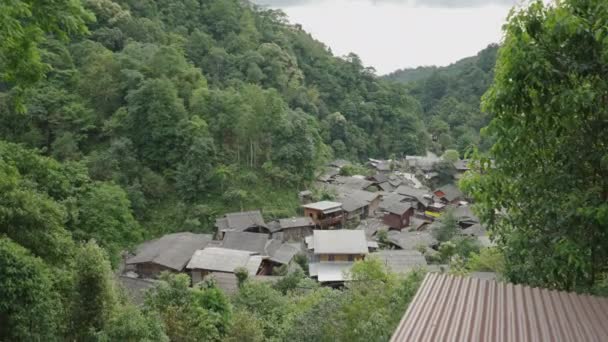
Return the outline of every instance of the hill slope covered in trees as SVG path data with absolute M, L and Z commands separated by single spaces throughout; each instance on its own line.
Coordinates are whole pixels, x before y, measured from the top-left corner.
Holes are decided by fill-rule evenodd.
M 126 191 L 136 217 L 156 233 L 174 229 L 207 230 L 217 212 L 248 207 L 262 207 L 270 216 L 292 214 L 296 203 L 293 189 L 302 188 L 313 179 L 316 167 L 329 157 L 359 158 L 417 153 L 425 150 L 428 140 L 421 118 L 422 110 L 418 102 L 403 87 L 379 80 L 354 54 L 341 58 L 334 57 L 327 47 L 287 21 L 281 12 L 258 8 L 246 2 L 234 0 L 187 1 L 87 0 L 83 6 L 97 18 L 86 25 L 90 34 L 67 41 L 50 34 L 41 44 L 43 61 L 49 68 L 45 79 L 22 91 L 8 83 L 0 89 L 0 138 L 24 144 L 60 161 L 77 162 L 86 167 L 92 180 L 113 182 Z M 22 100 L 25 112 L 12 104 Z
M 117 289 L 111 267 L 117 268 L 122 252 L 145 239 L 176 231 L 212 232 L 214 219 L 227 211 L 260 208 L 268 219 L 296 215 L 297 192 L 311 184 L 318 166 L 334 156 L 352 159 L 423 152 L 428 141 L 419 102 L 402 87 L 378 79 L 354 54 L 341 58 L 333 57 L 328 48 L 295 26 L 289 25 L 281 12 L 256 8 L 248 2 L 233 0 L 176 1 L 100 0 L 54 2 L 43 8 L 30 0 L 17 0 L 0 6 L 0 167 L 0 340 L 100 340 L 182 340 L 282 340 L 307 334 L 330 339 L 352 340 L 354 332 L 373 323 L 375 329 L 360 338 L 388 337 L 420 280 L 419 274 L 409 281 L 398 280 L 383 270 L 374 275 L 383 278 L 347 293 L 320 288 L 299 272 L 275 287 L 249 283 L 232 303 L 215 286 L 190 290 L 187 277 L 171 277 L 151 294 L 142 308 L 135 308 Z M 335 319 L 322 325 L 316 320 L 327 307 Z M 291 296 L 301 280 L 310 291 Z
M 491 144 L 491 139 L 481 139 L 479 133 L 481 128 L 485 127 L 491 119 L 491 115 L 480 110 L 481 97 L 487 91 L 494 77 L 493 70 L 499 45 L 492 44 L 474 56 L 462 59 L 446 67 L 419 67 L 415 69 L 406 69 L 398 70 L 383 77 L 387 80 L 405 84 L 411 90 L 411 94 L 421 103 L 424 121 L 429 133 L 434 136 L 433 143 L 429 147 L 438 152 L 448 149 L 456 149 L 463 154 L 472 146 L 481 146 L 485 151 Z

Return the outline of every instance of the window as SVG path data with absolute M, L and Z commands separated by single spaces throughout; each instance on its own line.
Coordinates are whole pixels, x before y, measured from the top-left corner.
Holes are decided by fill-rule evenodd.
M 348 255 L 348 261 L 354 261 L 354 257 L 355 259 L 354 255 Z
M 330 261 L 334 261 L 335 260 L 335 256 L 330 254 L 328 257 L 329 262 Z

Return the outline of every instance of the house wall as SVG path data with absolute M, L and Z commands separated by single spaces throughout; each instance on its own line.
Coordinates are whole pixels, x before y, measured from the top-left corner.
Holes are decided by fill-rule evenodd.
M 313 228 L 308 226 L 309 227 L 298 227 L 283 229 L 282 232 L 282 239 L 284 242 L 291 241 L 302 241 L 306 238 L 305 237 L 313 235 Z
M 410 217 L 414 215 L 414 210 L 412 207 L 401 216 L 396 214 L 391 213 L 387 213 L 384 215 L 383 222 L 390 227 L 396 229 L 401 229 L 409 226 L 410 222 Z
M 258 271 L 256 275 L 272 275 L 272 272 L 275 267 L 279 267 L 282 265 L 271 261 L 266 259 L 267 260 L 263 260 L 259 270 Z
M 319 254 L 318 257 L 320 262 L 347 261 L 359 261 L 364 259 L 364 255 L 354 254 Z
M 311 217 L 315 224 L 319 224 L 320 218 L 322 215 L 323 214 L 319 211 L 312 209 L 308 208 L 304 208 L 304 215 L 308 217 Z
M 193 270 L 189 273 L 191 274 L 192 283 L 193 285 L 198 283 L 202 281 L 207 272 L 201 271 L 203 270 Z
M 313 222 L 318 226 L 322 228 L 326 228 L 329 226 L 333 226 L 343 224 L 343 212 L 341 211 L 325 215 L 320 211 L 308 208 L 304 208 L 304 215 L 312 218 Z
M 385 224 L 391 228 L 397 229 L 401 229 L 407 225 L 402 222 L 402 218 L 398 215 L 390 213 L 386 213 L 383 218 L 383 220 L 384 224 Z
M 153 263 L 141 263 L 139 264 L 135 264 L 135 269 L 137 273 L 143 277 L 148 278 L 155 278 L 159 276 L 161 272 L 166 271 L 173 272 L 175 273 L 176 271 L 167 267 Z
M 368 215 L 369 210 L 369 206 L 365 206 L 361 208 L 353 211 L 351 212 L 345 212 L 346 215 L 346 219 L 349 220 L 357 218 L 362 219 L 367 217 Z
M 370 203 L 368 207 L 368 216 L 373 216 L 378 209 L 381 202 L 381 198 L 379 195 L 376 199 L 371 202 Z

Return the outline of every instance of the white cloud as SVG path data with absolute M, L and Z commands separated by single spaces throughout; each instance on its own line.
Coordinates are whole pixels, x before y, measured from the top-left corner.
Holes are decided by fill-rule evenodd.
M 518 0 L 351 0 L 351 2 L 364 1 L 375 5 L 388 3 L 412 6 L 417 7 L 433 7 L 454 8 L 481 7 L 495 5 L 513 6 Z M 330 0 L 254 0 L 255 3 L 274 7 L 285 7 L 309 5 L 328 1 Z
M 424 65 L 447 65 L 461 58 L 473 55 L 491 43 L 500 41 L 502 36 L 501 27 L 510 9 L 509 5 L 490 5 L 479 7 L 435 7 L 415 6 L 410 3 L 388 0 L 379 0 L 374 3 L 368 0 L 310 0 L 300 5 L 281 7 L 287 14 L 291 22 L 300 24 L 316 38 L 328 45 L 336 55 L 345 55 L 350 52 L 358 54 L 366 65 L 375 67 L 380 75 L 400 68 Z M 478 0 L 459 0 L 460 4 L 478 2 Z M 425 0 L 437 2 L 448 2 L 448 0 Z M 500 4 L 506 1 L 494 0 Z

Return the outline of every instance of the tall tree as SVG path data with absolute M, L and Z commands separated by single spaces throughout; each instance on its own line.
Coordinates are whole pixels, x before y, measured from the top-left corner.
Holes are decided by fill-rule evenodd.
M 481 173 L 464 182 L 465 188 L 474 195 L 484 220 L 493 231 L 505 254 L 507 277 L 516 282 L 569 290 L 591 291 L 608 270 L 608 146 L 606 138 L 608 131 L 608 63 L 605 57 L 608 53 L 608 2 L 601 0 L 564 0 L 545 6 L 542 1 L 535 1 L 529 7 L 513 12 L 505 28 L 506 38 L 500 51 L 494 84 L 485 96 L 484 108 L 496 116 L 486 132 L 497 139 L 489 154 L 494 163 L 483 157 L 479 161 Z
M 120 252 L 125 249 L 131 247 L 142 239 L 143 232 L 131 213 L 130 202 L 124 190 L 118 186 L 100 182 L 92 185 L 78 200 L 78 208 L 72 224 L 74 239 L 87 241 L 94 238 L 107 251 L 113 266 L 117 266 L 120 259 Z
M 0 3 L 0 41 L 2 41 L 0 48 L 0 79 L 10 82 L 18 86 L 27 86 L 39 80 L 49 68 L 48 64 L 42 63 L 40 50 L 38 45 L 45 40 L 45 34 L 54 35 L 66 39 L 69 35 L 87 33 L 86 23 L 94 19 L 92 14 L 84 10 L 80 1 L 76 0 L 63 0 L 43 3 L 33 0 L 9 0 Z
M 58 328 L 60 305 L 51 280 L 52 273 L 44 263 L 24 248 L 6 237 L 0 237 L 0 340 L 7 341 L 59 341 Z
M 110 320 L 116 310 L 117 300 L 114 277 L 105 253 L 94 241 L 90 241 L 81 247 L 76 256 L 75 296 L 73 304 L 72 317 L 72 331 L 76 340 L 90 340 L 98 333 L 107 328 Z
M 181 139 L 179 128 L 181 121 L 186 119 L 187 115 L 182 101 L 177 95 L 177 90 L 173 83 L 164 77 L 160 79 L 152 79 L 144 81 L 140 88 L 130 93 L 127 97 L 128 106 L 124 124 L 139 155 L 145 161 L 154 169 L 165 168 L 174 168 L 177 161 L 181 159 L 181 152 L 174 148 L 181 146 Z

